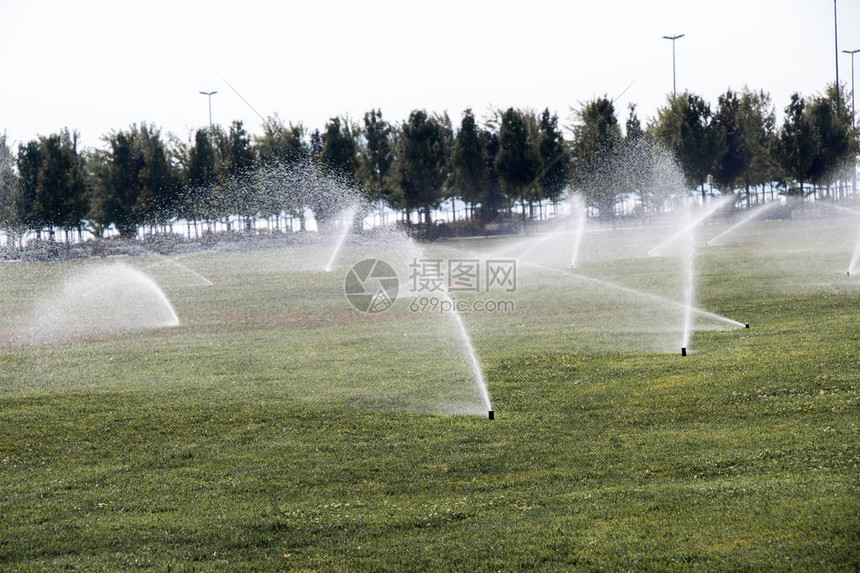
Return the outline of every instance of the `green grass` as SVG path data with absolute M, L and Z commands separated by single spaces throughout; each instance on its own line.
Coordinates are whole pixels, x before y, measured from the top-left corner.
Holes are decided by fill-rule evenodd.
M 294 250 L 196 255 L 180 260 L 215 283 L 201 288 L 177 268 L 158 265 L 147 270 L 166 290 L 183 322 L 178 328 L 50 345 L 0 347 L 0 569 L 305 570 L 737 570 L 842 570 L 860 567 L 860 451 L 858 405 L 860 378 L 860 286 L 835 272 L 850 256 L 850 247 L 832 240 L 852 230 L 845 224 L 816 235 L 788 223 L 761 222 L 724 247 L 699 249 L 698 306 L 752 324 L 752 329 L 697 331 L 688 358 L 677 354 L 677 331 L 654 322 L 676 322 L 676 310 L 551 274 L 535 276 L 520 267 L 522 287 L 511 295 L 518 309 L 506 315 L 466 314 L 493 398 L 498 420 L 438 413 L 440 405 L 475 400 L 467 369 L 444 317 L 408 313 L 402 301 L 388 313 L 367 317 L 352 312 L 339 290 L 344 273 L 289 272 Z M 671 259 L 646 260 L 622 247 L 635 231 L 587 236 L 581 273 L 672 296 Z M 3 266 L 3 316 L 25 316 L 21 301 L 38 299 L 39 285 L 58 283 L 60 271 L 88 263 Z M 470 242 L 432 246 L 441 251 L 470 253 Z M 632 243 L 643 246 L 650 234 L 641 232 Z M 15 328 L 16 317 L 1 324 L 5 333 Z

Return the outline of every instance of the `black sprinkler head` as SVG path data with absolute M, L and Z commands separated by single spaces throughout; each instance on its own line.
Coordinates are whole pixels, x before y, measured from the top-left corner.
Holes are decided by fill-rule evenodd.
M 494 410 L 489 410 L 488 413 L 488 419 L 490 420 L 494 420 Z
M 681 350 L 681 356 L 687 356 L 687 351 L 686 347 L 682 347 Z
M 749 329 L 750 328 L 750 324 L 749 323 L 745 323 L 745 328 Z

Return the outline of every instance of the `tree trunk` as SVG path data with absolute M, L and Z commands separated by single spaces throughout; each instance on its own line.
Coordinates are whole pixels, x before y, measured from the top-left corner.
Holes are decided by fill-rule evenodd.
M 432 216 L 429 201 L 425 200 L 424 205 L 424 214 L 425 222 L 429 229 L 432 225 Z

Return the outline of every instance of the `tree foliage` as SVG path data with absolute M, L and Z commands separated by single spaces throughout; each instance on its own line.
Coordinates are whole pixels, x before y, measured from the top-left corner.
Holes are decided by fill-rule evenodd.
M 400 177 L 400 184 L 403 192 L 408 221 L 408 209 L 423 208 L 426 225 L 432 225 L 431 209 L 436 207 L 441 199 L 439 191 L 445 180 L 445 134 L 443 126 L 434 118 L 429 117 L 425 110 L 415 110 L 410 113 L 409 119 L 402 126 Z
M 137 236 L 139 228 L 165 228 L 184 218 L 189 228 L 201 220 L 230 228 L 241 217 L 248 231 L 254 231 L 254 218 L 299 218 L 303 230 L 308 209 L 323 223 L 345 209 L 343 189 L 359 185 L 369 200 L 404 211 L 409 224 L 411 212 L 419 208 L 427 225 L 445 198 L 465 201 L 473 216 L 489 223 L 519 202 L 524 219 L 548 202 L 560 200 L 571 183 L 604 218 L 614 217 L 621 198 L 638 198 L 637 210 L 665 210 L 668 198 L 700 186 L 704 198 L 706 180 L 727 193 L 745 189 L 749 204 L 751 190 L 773 181 L 830 192 L 834 181 L 845 181 L 846 167 L 860 150 L 847 101 L 832 84 L 821 94 L 806 99 L 795 93 L 778 130 L 770 97 L 765 91 L 729 90 L 718 98 L 713 114 L 707 101 L 690 92 L 668 98 L 644 131 L 634 104 L 630 104 L 623 137 L 613 104 L 605 95 L 583 103 L 575 112 L 572 142 L 565 141 L 555 113 L 513 108 L 494 110 L 480 122 L 467 109 L 455 131 L 448 114 L 414 110 L 404 123 L 390 124 L 378 109 L 370 109 L 359 124 L 341 116 L 330 119 L 323 130 L 306 131 L 302 125 L 285 124 L 276 115 L 263 122 L 261 134 L 252 138 L 241 121 L 197 130 L 187 142 L 144 123 L 104 136 L 104 148 L 79 151 L 77 133 L 67 129 L 20 144 L 14 158 L 4 135 L 0 140 L 0 227 L 7 241 L 23 243 L 27 231 L 52 235 L 56 229 L 79 230 L 85 225 L 98 235 L 111 226 L 125 237 Z
M 360 154 L 359 167 L 360 178 L 372 201 L 382 201 L 390 205 L 395 205 L 399 202 L 395 196 L 396 189 L 391 180 L 390 173 L 394 159 L 394 151 L 392 143 L 392 128 L 383 118 L 381 110 L 374 109 L 364 114 L 364 136 L 365 144 Z
M 791 101 L 785 109 L 785 118 L 777 139 L 775 143 L 775 155 L 782 169 L 791 177 L 800 184 L 799 193 L 803 195 L 804 183 L 810 181 L 813 173 L 813 166 L 819 144 L 818 135 L 816 130 L 810 121 L 809 115 L 806 111 L 807 102 L 798 92 L 791 95 Z
M 123 237 L 135 237 L 139 226 L 163 221 L 172 216 L 178 204 L 178 185 L 168 161 L 166 148 L 158 128 L 143 123 L 133 125 L 127 130 L 113 132 L 104 138 L 110 149 L 95 156 L 99 165 L 95 167 L 97 208 L 94 218 L 105 223 L 113 223 Z
M 17 166 L 20 175 L 19 186 L 14 202 L 15 219 L 30 228 L 39 230 L 47 227 L 52 238 L 55 228 L 80 228 L 89 208 L 88 188 L 84 155 L 78 152 L 77 143 L 78 134 L 65 129 L 58 133 L 39 138 L 19 147 Z
M 347 120 L 341 120 L 338 116 L 330 119 L 326 126 L 324 140 L 320 154 L 320 158 L 328 168 L 346 177 L 349 181 L 353 180 L 356 171 L 357 155 L 357 145 L 355 140 L 354 131 Z
M 555 203 L 561 196 L 568 183 L 570 159 L 568 153 L 567 146 L 558 125 L 558 116 L 550 113 L 548 107 L 541 115 L 539 125 L 538 150 L 540 174 L 539 181 L 542 193 L 541 198 L 545 198 Z
M 824 94 L 814 96 L 805 111 L 808 115 L 808 122 L 813 126 L 818 144 L 812 164 L 810 176 L 814 183 L 829 185 L 835 180 L 847 159 L 857 155 L 857 136 L 852 131 L 852 122 L 853 114 L 847 104 L 845 94 L 837 95 L 836 85 L 829 85 Z
M 615 160 L 620 150 L 622 136 L 612 101 L 603 96 L 587 102 L 576 113 L 576 123 L 574 127 L 574 179 L 578 188 L 582 191 L 587 203 L 598 209 L 601 218 L 612 218 L 620 189 L 615 176 Z
M 510 108 L 502 113 L 499 134 L 500 149 L 495 161 L 495 167 L 500 179 L 502 188 L 507 195 L 510 204 L 519 200 L 524 202 L 528 187 L 534 183 L 540 166 L 540 160 L 533 139 L 529 137 L 529 132 L 525 114 L 521 110 Z M 523 217 L 527 216 L 524 208 Z
M 467 109 L 463 115 L 459 129 L 455 137 L 452 162 L 453 166 L 455 185 L 459 192 L 461 198 L 468 204 L 474 205 L 483 201 L 487 190 L 485 175 L 484 156 L 484 146 L 477 122 L 471 109 Z
M 705 193 L 704 185 L 714 166 L 720 150 L 718 137 L 711 120 L 712 116 L 709 104 L 698 95 L 687 92 L 675 97 L 670 97 L 667 105 L 659 109 L 657 119 L 650 127 L 653 136 L 675 154 L 684 172 L 689 185 L 694 188 L 701 186 L 703 197 Z
M 11 149 L 8 144 L 5 132 L 0 135 L 0 228 L 8 233 L 17 234 L 22 229 L 16 207 L 17 185 L 17 177 L 14 168 L 14 157 Z

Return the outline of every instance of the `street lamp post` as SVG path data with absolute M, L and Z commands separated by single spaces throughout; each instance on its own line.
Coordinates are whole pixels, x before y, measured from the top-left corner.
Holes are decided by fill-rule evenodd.
M 856 126 L 856 114 L 855 99 L 854 95 L 855 91 L 854 74 L 854 55 L 860 51 L 860 49 L 856 49 L 854 50 L 843 50 L 843 53 L 849 54 L 851 57 L 851 81 L 852 103 L 852 111 L 855 115 L 855 117 L 852 117 L 852 127 Z
M 856 127 L 856 116 L 855 93 L 854 70 L 854 55 L 860 51 L 860 49 L 856 49 L 854 50 L 843 50 L 843 53 L 849 54 L 851 57 L 851 93 L 852 115 L 852 128 Z M 856 193 L 856 174 L 857 170 L 855 161 L 852 179 L 852 191 Z
M 676 97 L 676 78 L 675 55 L 675 40 L 682 38 L 684 34 L 672 36 L 663 36 L 663 38 L 672 41 L 673 59 L 673 97 Z
M 209 109 L 209 119 L 210 129 L 212 126 L 212 115 L 211 96 L 218 93 L 217 91 L 206 92 L 204 91 L 200 91 L 199 93 L 208 97 Z
M 835 85 L 836 93 L 836 113 L 838 118 L 840 114 L 840 96 L 839 73 L 838 48 L 838 31 L 837 8 L 837 0 L 834 0 L 834 42 L 835 64 L 835 73 L 836 81 Z

